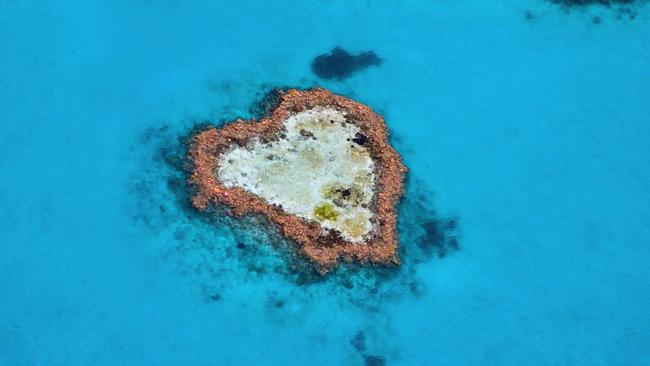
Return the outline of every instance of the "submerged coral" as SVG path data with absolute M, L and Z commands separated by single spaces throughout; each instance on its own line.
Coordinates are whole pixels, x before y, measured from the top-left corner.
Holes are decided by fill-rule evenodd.
M 642 4 L 646 4 L 649 0 L 547 0 L 562 7 L 567 12 L 573 8 L 599 8 L 608 9 L 613 13 L 615 18 L 619 20 L 627 19 L 632 20 L 636 18 L 638 14 L 637 8 Z M 600 24 L 603 20 L 602 14 L 591 16 L 592 23 L 596 25 Z
M 610 6 L 614 4 L 631 4 L 635 2 L 635 0 L 550 0 L 554 3 L 563 5 L 568 6 L 583 6 L 595 4 L 607 6 Z
M 312 61 L 311 68 L 314 73 L 319 77 L 323 79 L 334 79 L 341 80 L 346 78 L 359 71 L 371 66 L 376 66 L 381 65 L 382 61 L 373 51 L 363 52 L 357 55 L 352 55 L 345 50 L 339 47 L 335 47 L 329 54 L 322 54 L 318 56 Z

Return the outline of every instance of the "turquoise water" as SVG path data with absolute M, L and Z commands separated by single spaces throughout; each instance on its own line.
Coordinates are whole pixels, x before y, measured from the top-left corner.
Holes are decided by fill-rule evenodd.
M 635 19 L 616 19 L 620 12 L 599 7 L 564 9 L 542 0 L 425 2 L 275 1 L 199 2 L 49 2 L 5 1 L 0 4 L 0 299 L 0 365 L 307 365 L 461 365 L 465 364 L 650 365 L 650 172 L 647 158 L 650 154 L 650 5 L 634 6 Z M 362 102 L 385 116 L 396 146 L 410 169 L 407 195 L 399 210 L 403 265 L 398 271 L 347 268 L 318 281 L 292 272 L 277 234 L 252 219 L 236 222 L 220 215 L 199 216 L 188 210 L 177 158 L 183 149 L 179 139 L 196 123 L 252 116 L 250 107 L 274 86 L 309 87 L 319 85 Z M 321 80 L 309 70 L 313 58 L 338 46 L 354 53 L 372 50 L 384 61 L 343 80 Z

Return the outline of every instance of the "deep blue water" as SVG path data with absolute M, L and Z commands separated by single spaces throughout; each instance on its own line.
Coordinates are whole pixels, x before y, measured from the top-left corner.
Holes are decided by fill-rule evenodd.
M 564 9 L 543 0 L 466 1 L 429 2 L 275 1 L 114 1 L 2 1 L 0 10 L 0 365 L 340 365 L 386 364 L 391 365 L 650 365 L 650 94 L 650 5 L 634 5 L 634 20 L 617 10 L 598 7 Z M 275 234 L 249 219 L 239 223 L 219 215 L 198 216 L 188 210 L 176 156 L 183 150 L 179 138 L 196 123 L 252 116 L 250 107 L 274 86 L 309 87 L 319 85 L 361 101 L 385 116 L 396 146 L 410 169 L 408 191 L 399 211 L 404 264 L 398 271 L 347 268 L 317 282 L 292 273 Z M 321 80 L 309 69 L 313 58 L 339 46 L 353 53 L 373 51 L 383 62 L 342 80 Z

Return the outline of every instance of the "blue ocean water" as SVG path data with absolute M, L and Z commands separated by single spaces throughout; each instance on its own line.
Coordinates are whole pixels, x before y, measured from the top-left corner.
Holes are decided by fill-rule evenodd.
M 615 8 L 591 7 L 564 8 L 543 0 L 402 2 L 304 1 L 89 2 L 3 1 L 0 5 L 0 353 L 1 365 L 305 365 L 473 365 L 650 365 L 650 118 L 650 5 L 633 5 L 634 20 Z M 188 210 L 178 158 L 183 136 L 197 123 L 252 116 L 251 108 L 271 87 L 324 87 L 367 104 L 386 117 L 395 145 L 410 169 L 407 194 L 399 212 L 404 263 L 398 270 L 344 269 L 321 280 L 305 279 L 291 272 L 276 234 L 251 218 L 239 223 L 219 215 L 199 216 Z M 343 80 L 321 80 L 309 70 L 312 59 L 338 46 L 354 53 L 372 50 L 384 61 Z

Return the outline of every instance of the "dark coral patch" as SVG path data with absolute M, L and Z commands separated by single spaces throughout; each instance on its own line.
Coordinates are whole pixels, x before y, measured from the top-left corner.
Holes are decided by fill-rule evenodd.
M 597 6 L 609 9 L 615 14 L 615 18 L 619 20 L 628 19 L 632 20 L 636 18 L 638 14 L 637 10 L 635 8 L 643 3 L 647 3 L 647 0 L 547 0 L 562 7 L 567 12 L 573 8 L 586 8 L 588 7 Z M 602 18 L 597 15 L 592 17 L 592 24 L 601 24 Z
M 531 21 L 535 20 L 536 19 L 536 15 L 530 11 L 525 11 L 524 16 L 526 20 Z
M 635 19 L 638 14 L 638 12 L 629 7 L 619 7 L 617 11 L 617 13 L 616 18 L 620 20 L 621 19 L 628 18 L 631 20 Z
M 363 331 L 359 331 L 350 341 L 350 343 L 356 351 L 360 352 L 364 352 L 366 348 L 365 341 L 365 334 Z
M 631 4 L 635 2 L 635 0 L 550 0 L 554 3 L 566 6 L 580 6 L 597 5 L 610 6 L 620 4 Z
M 382 61 L 373 51 L 363 52 L 357 55 L 352 55 L 345 50 L 339 47 L 335 47 L 330 53 L 317 56 L 311 63 L 311 69 L 320 79 L 331 79 L 342 80 L 347 78 L 356 72 L 363 70 L 371 66 L 376 66 L 381 65 Z
M 364 365 L 367 366 L 385 366 L 386 364 L 386 360 L 384 357 L 372 355 L 365 355 L 364 358 Z
M 446 256 L 449 252 L 459 250 L 459 245 L 455 237 L 450 237 L 446 234 L 448 230 L 453 230 L 456 225 L 455 220 L 450 220 L 446 222 L 435 219 L 425 221 L 421 225 L 424 233 L 421 237 L 420 241 L 418 241 L 418 245 L 425 253 L 434 254 L 441 258 Z
M 425 262 L 432 258 L 443 258 L 460 250 L 459 218 L 452 216 L 440 217 L 434 209 L 431 201 L 433 194 L 427 191 L 423 182 L 415 182 L 409 179 L 407 183 L 407 193 L 399 208 L 400 216 L 400 230 L 402 257 L 405 264 L 410 263 L 416 264 Z M 412 292 L 417 296 L 423 290 L 415 283 L 411 288 Z

